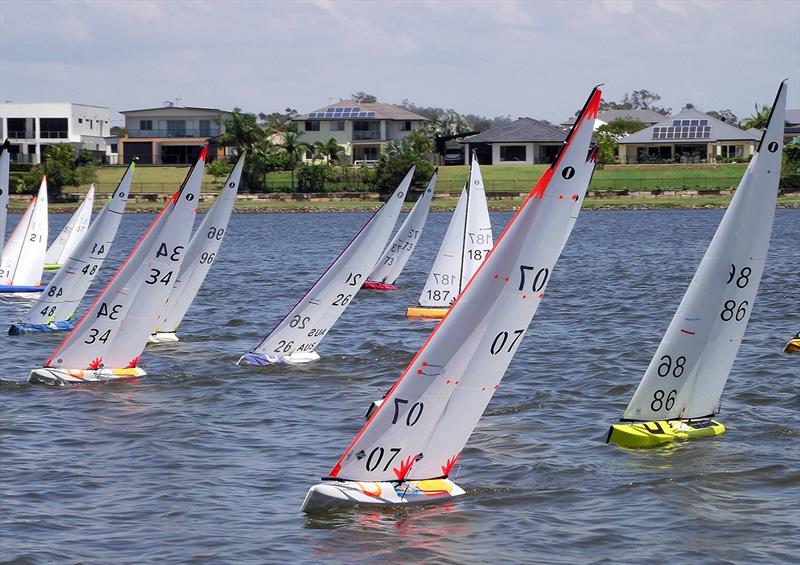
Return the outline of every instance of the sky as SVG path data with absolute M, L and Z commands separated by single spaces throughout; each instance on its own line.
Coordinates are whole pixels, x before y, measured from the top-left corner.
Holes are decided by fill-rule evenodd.
M 631 0 L 561 1 L 393 1 L 367 2 L 315 0 L 297 2 L 240 0 L 100 1 L 0 0 L 0 100 L 20 102 L 67 101 L 111 107 L 116 124 L 119 111 L 161 106 L 165 103 L 269 113 L 290 107 L 304 113 L 363 90 L 393 104 L 406 99 L 423 106 L 438 106 L 486 116 L 525 116 L 561 122 L 579 110 L 594 85 L 603 83 L 606 100 L 620 100 L 626 92 L 644 88 L 663 96 L 659 104 L 677 111 L 688 101 L 704 111 L 730 109 L 741 118 L 751 114 L 755 103 L 772 103 L 779 81 L 789 77 L 789 108 L 800 108 L 800 1 L 635 1 Z

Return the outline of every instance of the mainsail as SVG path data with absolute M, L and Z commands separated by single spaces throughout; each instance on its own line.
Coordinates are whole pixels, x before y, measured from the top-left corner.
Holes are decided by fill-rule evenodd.
M 493 246 L 493 239 L 485 192 L 477 157 L 473 154 L 468 185 L 463 189 L 428 278 L 419 299 L 419 305 L 427 307 L 449 307 L 476 271 Z
M 587 101 L 555 162 L 544 174 L 509 224 L 499 240 L 451 308 L 330 472 L 330 479 L 359 481 L 387 481 L 422 480 L 447 476 L 498 386 L 542 299 L 551 274 L 573 224 L 572 219 L 586 190 L 594 165 L 589 149 L 601 95 L 596 87 Z
M 33 199 L 6 243 L 0 263 L 0 286 L 38 287 L 41 281 L 48 236 L 47 211 L 48 201 L 46 177 L 43 177 L 37 196 Z
M 244 151 L 228 177 L 221 192 L 211 207 L 192 238 L 187 249 L 183 263 L 158 325 L 153 333 L 174 333 L 177 329 L 198 292 L 216 257 L 227 229 L 228 223 L 236 200 L 245 159 Z
M 0 259 L 2 258 L 4 245 L 6 221 L 7 217 L 7 210 L 9 198 L 10 157 L 10 144 L 8 140 L 5 140 L 0 149 Z
M 436 181 L 438 172 L 434 172 L 424 192 L 420 197 L 388 246 L 383 255 L 367 279 L 368 282 L 392 285 L 398 278 L 408 261 L 421 235 L 426 222 L 434 194 Z
M 237 363 L 259 365 L 280 362 L 305 362 L 318 358 L 315 349 L 361 288 L 366 275 L 375 265 L 390 236 L 400 212 L 412 180 L 414 171 L 412 167 L 387 202 L 379 209 L 311 288 L 258 346 L 241 358 Z
M 63 266 L 74 250 L 83 239 L 86 234 L 90 222 L 94 201 L 95 187 L 93 183 L 83 201 L 71 217 L 60 233 L 47 250 L 45 258 L 45 266 L 50 267 Z
M 729 206 L 644 376 L 624 414 L 623 420 L 644 421 L 701 418 L 718 413 L 721 395 L 750 317 L 766 258 L 775 210 L 781 165 L 787 85 L 784 81 L 779 88 L 766 129 Z
M 126 206 L 135 165 L 131 163 L 116 188 L 82 240 L 66 260 L 62 269 L 57 272 L 21 323 L 12 325 L 11 333 L 22 333 L 26 331 L 46 331 L 45 326 L 70 320 L 80 302 L 98 273 L 111 248 Z M 70 329 L 69 323 L 61 326 L 53 329 Z
M 195 217 L 207 148 L 203 147 L 183 186 L 173 196 L 145 233 L 105 288 L 46 364 L 46 368 L 83 369 L 112 369 L 137 367 L 139 357 L 145 346 L 151 329 L 155 325 L 175 281 Z

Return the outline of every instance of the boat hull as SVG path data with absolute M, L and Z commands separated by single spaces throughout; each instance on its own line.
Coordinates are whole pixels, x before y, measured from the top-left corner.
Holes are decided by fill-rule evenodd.
M 70 321 L 67 320 L 63 321 L 56 321 L 49 324 L 30 324 L 21 322 L 12 324 L 9 330 L 9 335 L 21 335 L 31 333 L 44 333 L 62 331 L 69 331 L 74 329 L 74 323 Z
M 800 338 L 795 338 L 788 341 L 784 349 L 784 353 L 800 353 Z
M 727 430 L 722 423 L 712 419 L 702 419 L 698 420 L 668 420 L 644 422 L 617 422 L 612 424 L 605 443 L 614 443 L 622 447 L 631 448 L 646 448 L 662 446 L 677 441 L 696 439 L 704 437 L 719 436 Z
M 382 507 L 429 504 L 444 501 L 465 494 L 464 490 L 449 479 L 430 479 L 393 482 L 328 481 L 312 486 L 309 490 L 302 504 L 301 511 L 307 513 L 315 513 L 337 508 L 344 508 L 360 506 L 369 507 L 384 506 Z
M 412 318 L 423 318 L 440 319 L 444 317 L 450 309 L 448 308 L 424 307 L 422 306 L 409 306 L 406 311 L 406 316 Z
M 362 286 L 363 289 L 375 290 L 384 291 L 396 290 L 400 289 L 396 285 L 387 283 L 376 282 L 372 281 L 365 281 Z
M 28 383 L 55 386 L 64 386 L 73 384 L 90 383 L 103 383 L 113 381 L 129 379 L 144 376 L 147 374 L 142 368 L 111 369 L 83 370 L 74 370 L 55 368 L 43 368 L 32 370 L 28 378 Z
M 0 294 L 17 294 L 38 293 L 43 291 L 45 287 L 39 286 L 12 286 L 0 285 Z
M 156 332 L 158 333 L 151 334 L 148 338 L 148 343 L 154 344 L 178 342 L 179 340 L 178 336 L 173 332 Z
M 61 269 L 62 265 L 56 264 L 45 264 L 44 266 L 44 270 L 47 271 L 57 270 Z
M 320 357 L 318 353 L 313 351 L 308 353 L 302 352 L 296 352 L 290 355 L 283 356 L 275 355 L 264 355 L 251 352 L 247 353 L 240 358 L 237 363 L 239 365 L 266 366 L 274 364 L 304 364 L 318 360 Z

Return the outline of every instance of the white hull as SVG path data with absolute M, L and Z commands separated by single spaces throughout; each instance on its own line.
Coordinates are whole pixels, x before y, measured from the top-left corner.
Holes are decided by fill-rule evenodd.
M 314 513 L 336 508 L 343 508 L 359 506 L 392 506 L 429 504 L 443 501 L 465 494 L 464 490 L 449 479 L 432 479 L 419 481 L 385 482 L 329 481 L 310 487 L 300 510 L 306 513 Z
M 264 366 L 272 364 L 303 364 L 312 362 L 320 359 L 320 355 L 314 351 L 310 352 L 296 352 L 290 355 L 283 356 L 275 355 L 247 354 L 239 359 L 238 365 L 243 365 Z
M 33 370 L 28 377 L 28 382 L 34 384 L 39 384 L 57 386 L 63 386 L 71 384 L 90 383 L 103 383 L 111 381 L 121 380 L 145 376 L 146 372 L 141 368 L 119 369 L 73 370 L 54 368 L 42 368 Z
M 173 332 L 156 332 L 158 333 L 151 334 L 148 338 L 148 343 L 153 344 L 167 343 L 178 342 L 179 340 L 178 336 Z

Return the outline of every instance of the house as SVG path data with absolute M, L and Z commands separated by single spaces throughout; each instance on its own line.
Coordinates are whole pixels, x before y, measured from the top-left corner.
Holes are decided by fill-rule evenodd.
M 209 161 L 225 157 L 225 150 L 212 140 L 225 132 L 224 120 L 232 116 L 230 112 L 214 108 L 168 106 L 163 107 L 124 111 L 120 112 L 125 118 L 125 131 L 118 141 L 119 163 L 130 164 L 134 159 L 137 164 L 168 165 L 186 165 L 194 162 L 202 145 L 209 143 Z
M 732 125 L 716 119 L 695 109 L 685 109 L 676 115 L 664 118 L 657 123 L 638 132 L 629 135 L 619 140 L 619 159 L 621 163 L 642 163 L 675 162 L 689 163 L 704 162 L 714 162 L 716 158 L 730 158 L 746 160 L 753 155 L 762 134 L 757 130 L 744 131 Z
M 295 117 L 293 121 L 298 124 L 298 131 L 302 132 L 302 141 L 307 143 L 326 142 L 333 137 L 344 150 L 345 160 L 355 164 L 375 162 L 380 154 L 389 142 L 401 140 L 409 135 L 412 131 L 423 128 L 430 121 L 424 117 L 394 105 L 383 103 L 358 103 L 351 100 L 344 100 Z M 312 155 L 306 155 L 306 159 L 310 159 Z
M 554 161 L 566 138 L 567 132 L 546 122 L 526 117 L 521 117 L 515 121 L 495 127 L 478 134 L 466 138 L 461 141 L 465 148 L 465 154 L 469 155 L 471 151 L 475 150 L 480 164 L 527 164 L 550 163 Z
M 109 135 L 109 127 L 110 112 L 109 108 L 68 102 L 42 103 L 27 103 L 1 102 L 0 107 L 0 139 L 8 138 L 10 142 L 10 156 L 13 161 L 19 163 L 37 164 L 41 162 L 44 152 L 48 146 L 58 144 L 71 144 L 76 150 L 89 150 L 102 158 L 106 150 L 105 136 Z
M 784 143 L 792 143 L 790 142 L 800 143 L 800 109 L 786 109 L 785 114 Z

